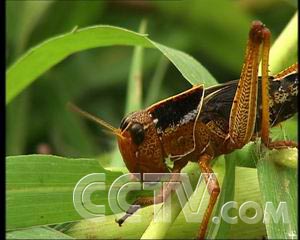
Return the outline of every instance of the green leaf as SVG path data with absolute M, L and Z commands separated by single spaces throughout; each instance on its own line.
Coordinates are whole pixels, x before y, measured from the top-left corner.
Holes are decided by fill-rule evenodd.
M 73 238 L 67 235 L 53 229 L 49 227 L 37 227 L 33 228 L 25 229 L 14 231 L 9 232 L 6 234 L 6 238 L 9 239 L 73 239 Z
M 73 190 L 79 180 L 88 174 L 95 173 L 106 173 L 106 184 L 108 189 L 110 185 L 122 172 L 116 172 L 108 171 L 101 167 L 97 161 L 93 159 L 78 159 L 66 158 L 49 155 L 25 155 L 23 156 L 6 157 L 6 228 L 10 230 L 20 228 L 73 221 L 81 219 L 80 215 L 76 211 L 73 204 Z M 104 190 L 98 195 L 94 199 L 106 205 L 106 214 L 111 213 L 107 201 L 107 194 L 108 190 Z
M 152 44 L 158 48 L 179 70 L 182 74 L 184 78 L 194 85 L 201 84 L 205 84 L 206 87 L 211 86 L 217 84 L 217 82 L 213 76 L 196 60 L 191 56 L 187 55 L 186 53 L 170 48 L 158 43 L 156 43 L 152 41 Z
M 235 195 L 235 199 L 238 203 L 238 208 L 243 204 L 247 202 L 253 202 L 257 203 L 262 207 L 261 195 L 257 175 L 257 169 L 241 167 L 236 167 Z M 249 224 L 245 222 L 240 218 L 238 209 L 234 209 L 228 213 L 231 216 L 238 216 L 238 224 L 231 224 L 230 235 L 230 239 L 263 239 L 266 235 L 266 231 L 265 226 L 262 219 L 255 224 Z M 251 211 L 247 212 L 247 216 L 254 216 L 255 212 Z M 252 208 L 247 210 L 253 210 Z
M 8 103 L 17 95 L 27 87 L 40 76 L 52 67 L 70 55 L 74 53 L 92 48 L 117 45 L 126 45 L 156 48 L 169 58 L 170 61 L 173 62 L 185 78 L 193 84 L 205 83 L 209 85 L 216 82 L 214 79 L 206 69 L 192 57 L 180 51 L 169 48 L 154 42 L 147 38 L 146 35 L 140 34 L 121 28 L 109 26 L 95 26 L 81 29 L 50 39 L 35 47 L 30 50 L 17 61 L 7 70 L 6 77 L 6 103 Z
M 291 239 L 297 237 L 298 232 L 297 227 L 297 179 L 297 170 L 293 168 L 285 167 L 278 165 L 274 160 L 275 155 L 270 151 L 266 151 L 260 158 L 257 165 L 260 189 L 262 193 L 264 211 L 268 211 L 267 203 L 271 203 L 275 210 L 275 213 L 279 208 L 279 222 L 271 218 L 270 222 L 266 223 L 266 227 L 269 239 Z M 280 213 L 279 204 L 285 204 L 283 209 Z M 283 216 L 286 212 L 287 222 L 283 222 Z M 286 156 L 280 151 L 281 156 L 288 159 L 289 155 Z

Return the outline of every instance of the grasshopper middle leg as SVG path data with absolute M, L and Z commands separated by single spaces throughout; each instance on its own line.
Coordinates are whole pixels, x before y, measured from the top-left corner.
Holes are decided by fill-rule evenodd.
M 199 230 L 197 239 L 204 239 L 207 229 L 208 223 L 215 205 L 220 192 L 220 189 L 218 181 L 210 165 L 210 163 L 213 158 L 213 157 L 206 153 L 204 153 L 199 159 L 198 163 L 200 168 L 201 172 L 204 173 L 204 178 L 207 185 L 208 193 L 209 191 L 210 197 L 209 202 L 203 217 Z

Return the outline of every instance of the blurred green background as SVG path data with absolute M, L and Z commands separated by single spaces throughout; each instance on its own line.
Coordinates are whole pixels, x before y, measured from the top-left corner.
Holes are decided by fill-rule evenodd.
M 71 31 L 76 25 L 80 28 L 94 25 L 105 24 L 124 27 L 136 32 L 143 18 L 147 20 L 147 32 L 151 39 L 170 47 L 186 52 L 203 64 L 220 83 L 238 78 L 243 59 L 250 22 L 258 18 L 270 28 L 275 39 L 292 17 L 297 9 L 297 0 L 230 0 L 128 1 L 6 1 L 6 58 L 8 67 L 30 48 L 51 37 Z M 127 83 L 132 57 L 133 47 L 121 47 L 98 48 L 78 53 L 69 57 L 42 76 L 7 106 L 6 125 L 7 129 L 6 154 L 11 155 L 38 153 L 48 153 L 70 157 L 90 157 L 112 151 L 116 139 L 101 130 L 97 125 L 81 119 L 66 108 L 66 103 L 71 100 L 82 108 L 104 119 L 117 127 L 124 115 Z M 146 48 L 143 63 L 143 98 L 146 106 L 156 101 L 180 92 L 190 87 L 174 66 L 167 63 L 165 58 L 156 50 Z M 164 76 L 156 96 L 147 97 L 147 92 L 157 68 Z

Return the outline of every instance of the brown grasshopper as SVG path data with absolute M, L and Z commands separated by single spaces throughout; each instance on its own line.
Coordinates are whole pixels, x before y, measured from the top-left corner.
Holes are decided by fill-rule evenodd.
M 145 109 L 130 114 L 122 120 L 120 127 L 117 129 L 71 104 L 72 109 L 97 122 L 108 129 L 117 137 L 119 149 L 129 171 L 133 173 L 162 173 L 169 172 L 165 160 L 168 156 L 174 163 L 171 173 L 179 173 L 188 161 L 197 162 L 201 172 L 213 174 L 211 163 L 214 158 L 241 148 L 256 137 L 260 136 L 264 145 L 270 149 L 275 148 L 297 147 L 297 143 L 290 141 L 272 141 L 269 137 L 269 128 L 291 117 L 297 110 L 298 82 L 298 74 L 297 63 L 274 76 L 268 76 L 268 63 L 271 33 L 260 21 L 254 21 L 250 29 L 244 62 L 239 80 L 233 81 L 205 89 L 202 85 L 197 85 L 186 91 L 157 103 Z M 213 175 L 213 181 L 209 181 L 208 190 L 210 195 L 209 203 L 204 215 L 197 237 L 201 240 L 205 237 L 207 226 L 220 191 L 218 179 Z M 154 197 L 142 197 L 137 199 L 122 218 L 116 221 L 120 225 L 141 206 L 145 206 L 163 202 L 163 196 L 168 196 L 173 189 L 167 187 Z M 262 76 L 258 77 L 260 58 L 262 62 Z M 206 174 L 205 181 L 208 182 L 208 178 Z M 176 180 L 171 178 L 170 182 Z

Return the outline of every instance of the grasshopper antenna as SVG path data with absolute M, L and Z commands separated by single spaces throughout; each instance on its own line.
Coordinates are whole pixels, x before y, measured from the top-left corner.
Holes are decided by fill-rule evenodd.
M 110 131 L 109 132 L 121 138 L 124 138 L 121 133 L 120 129 L 118 129 L 112 126 L 108 123 L 101 119 L 95 116 L 94 116 L 87 112 L 81 109 L 77 106 L 74 104 L 68 101 L 67 106 L 71 111 L 75 112 L 88 119 L 92 121 L 97 123 L 106 129 Z

